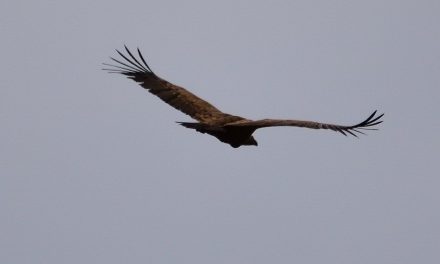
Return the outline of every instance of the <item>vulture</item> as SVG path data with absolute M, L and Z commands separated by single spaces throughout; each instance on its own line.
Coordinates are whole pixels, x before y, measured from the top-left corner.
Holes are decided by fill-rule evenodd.
M 222 142 L 226 143 L 235 148 L 245 145 L 246 146 L 251 145 L 256 146 L 259 145 L 252 135 L 257 129 L 261 128 L 279 126 L 286 126 L 301 127 L 315 129 L 329 129 L 340 133 L 346 136 L 351 135 L 356 137 L 360 134 L 364 134 L 364 130 L 378 130 L 373 127 L 383 122 L 381 119 L 384 114 L 377 115 L 377 109 L 363 121 L 355 125 L 349 125 L 349 126 L 300 120 L 268 119 L 252 120 L 223 112 L 208 102 L 200 98 L 184 88 L 171 83 L 160 77 L 153 72 L 147 63 L 139 49 L 134 54 L 124 45 L 126 53 L 116 50 L 120 56 L 119 60 L 111 57 L 113 64 L 103 63 L 107 67 L 103 69 L 111 73 L 116 73 L 124 75 L 140 84 L 145 89 L 176 109 L 190 116 L 199 122 L 176 122 L 185 127 L 196 130 L 201 133 L 205 133 L 215 137 Z

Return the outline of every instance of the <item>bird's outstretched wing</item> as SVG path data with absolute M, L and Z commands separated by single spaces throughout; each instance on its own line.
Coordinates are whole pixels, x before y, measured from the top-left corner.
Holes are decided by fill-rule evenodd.
M 111 67 L 103 69 L 111 73 L 117 73 L 125 75 L 129 78 L 139 83 L 144 88 L 161 99 L 168 104 L 197 120 L 201 122 L 209 123 L 228 115 L 222 112 L 212 105 L 182 87 L 173 84 L 161 78 L 154 73 L 148 65 L 142 55 L 139 49 L 137 49 L 138 57 L 134 56 L 125 45 L 126 55 L 116 49 L 116 51 L 123 59 L 117 59 L 110 57 L 116 64 L 110 64 L 104 63 L 104 65 Z
M 249 120 L 240 121 L 226 125 L 226 127 L 234 128 L 243 127 L 251 128 L 256 129 L 265 127 L 284 126 L 289 126 L 302 127 L 316 129 L 328 129 L 339 132 L 346 136 L 350 134 L 357 137 L 357 134 L 364 134 L 363 130 L 378 130 L 372 127 L 383 122 L 381 119 L 384 114 L 376 115 L 377 111 L 374 111 L 369 117 L 362 122 L 358 124 L 349 126 L 321 123 L 312 121 L 292 120 L 288 120 L 266 119 L 254 121 L 247 121 Z

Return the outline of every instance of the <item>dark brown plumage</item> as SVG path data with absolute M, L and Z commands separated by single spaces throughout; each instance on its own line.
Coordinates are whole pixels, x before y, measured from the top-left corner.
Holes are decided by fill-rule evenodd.
M 253 132 L 257 129 L 265 127 L 282 126 L 289 126 L 302 127 L 316 129 L 329 129 L 340 133 L 344 135 L 352 135 L 357 137 L 357 134 L 364 134 L 363 130 L 378 130 L 372 127 L 383 122 L 381 119 L 384 114 L 376 115 L 377 111 L 375 111 L 364 121 L 356 125 L 348 126 L 322 123 L 310 121 L 292 120 L 265 119 L 254 121 L 238 116 L 228 114 L 221 111 L 212 105 L 183 88 L 173 84 L 161 78 L 154 73 L 148 65 L 142 55 L 139 49 L 137 49 L 137 57 L 131 53 L 129 49 L 125 47 L 127 53 L 125 56 L 121 51 L 116 50 L 122 59 L 111 58 L 117 65 L 103 63 L 111 68 L 103 69 L 113 73 L 120 73 L 137 82 L 144 88 L 170 105 L 197 120 L 197 123 L 179 122 L 183 127 L 194 129 L 199 132 L 209 134 L 215 137 L 221 141 L 230 145 L 235 148 L 244 145 L 257 145 L 257 141 L 252 136 Z

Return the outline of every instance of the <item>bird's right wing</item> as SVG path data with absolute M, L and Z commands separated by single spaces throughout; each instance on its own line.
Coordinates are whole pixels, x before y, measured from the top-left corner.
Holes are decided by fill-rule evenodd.
M 384 114 L 376 115 L 377 111 L 374 111 L 369 117 L 360 123 L 355 125 L 348 126 L 316 122 L 312 121 L 294 120 L 267 119 L 254 121 L 246 120 L 240 121 L 226 125 L 225 127 L 236 128 L 246 128 L 244 127 L 255 129 L 266 127 L 283 126 L 289 126 L 302 127 L 314 129 L 329 129 L 334 131 L 339 132 L 344 135 L 350 134 L 357 137 L 357 133 L 364 134 L 363 130 L 378 130 L 372 127 L 383 122 L 381 119 Z
M 144 59 L 139 49 L 137 49 L 138 55 L 138 59 L 133 55 L 127 47 L 124 47 L 128 55 L 125 55 L 116 49 L 117 53 L 123 58 L 120 60 L 110 57 L 117 65 L 103 63 L 103 64 L 112 68 L 103 69 L 111 73 L 120 73 L 137 82 L 144 88 L 161 99 L 168 104 L 184 113 L 201 122 L 209 122 L 214 121 L 228 115 L 222 112 L 206 101 L 198 97 L 182 87 L 173 84 L 159 77 L 153 72 Z

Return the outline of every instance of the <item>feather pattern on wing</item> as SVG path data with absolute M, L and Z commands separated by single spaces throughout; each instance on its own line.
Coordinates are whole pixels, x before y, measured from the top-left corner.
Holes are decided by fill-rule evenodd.
M 363 134 L 365 133 L 360 130 L 378 130 L 375 128 L 370 128 L 383 122 L 382 120 L 378 120 L 384 115 L 382 114 L 376 116 L 377 111 L 374 111 L 369 117 L 360 123 L 355 125 L 349 126 L 330 124 L 311 121 L 295 120 L 266 119 L 254 121 L 245 120 L 232 123 L 226 125 L 225 127 L 250 127 L 255 129 L 267 127 L 282 126 L 289 126 L 302 127 L 314 129 L 328 129 L 339 132 L 344 135 L 350 134 L 357 137 L 356 133 Z
M 112 68 L 104 69 L 112 73 L 119 73 L 127 76 L 140 84 L 144 88 L 161 99 L 168 104 L 184 113 L 201 122 L 210 123 L 214 123 L 224 119 L 230 119 L 230 121 L 234 121 L 241 120 L 232 116 L 222 112 L 206 101 L 198 97 L 182 87 L 173 84 L 159 77 L 153 72 L 144 59 L 139 49 L 137 49 L 138 54 L 138 58 L 131 53 L 129 49 L 125 45 L 125 49 L 128 55 L 124 55 L 121 51 L 116 50 L 118 54 L 123 58 L 119 60 L 111 57 L 111 59 L 118 65 L 108 64 L 103 64 Z

